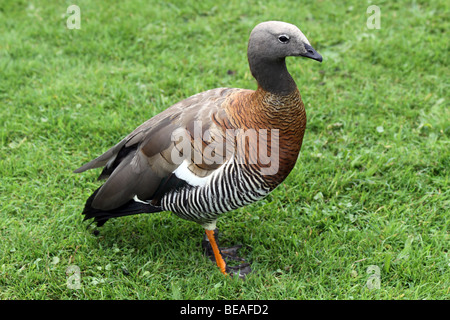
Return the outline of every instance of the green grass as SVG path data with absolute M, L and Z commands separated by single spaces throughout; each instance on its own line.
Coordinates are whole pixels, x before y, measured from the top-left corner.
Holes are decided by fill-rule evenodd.
M 449 10 L 447 1 L 371 1 L 381 8 L 381 29 L 367 29 L 367 2 L 347 1 L 338 5 L 330 1 L 247 1 L 178 1 L 172 4 L 143 1 L 29 1 L 1 1 L 0 11 L 0 299 L 450 299 L 449 134 Z M 288 179 L 264 200 L 219 218 L 223 245 L 245 243 L 242 254 L 249 258 L 255 271 L 245 282 L 224 277 L 201 252 L 202 227 L 167 213 L 127 217 L 108 222 L 95 237 L 82 221 L 81 211 L 87 197 L 98 186 L 96 170 L 77 175 L 71 171 L 106 150 L 141 123 L 179 100 L 201 91 L 221 86 L 256 88 L 247 65 L 246 49 L 249 32 L 257 23 L 267 20 L 283 20 L 298 25 L 324 59 L 322 64 L 306 59 L 288 59 L 288 66 L 300 89 L 307 109 L 308 124 L 300 159 Z M 75 2 L 81 9 L 81 30 L 66 29 L 66 8 Z M 73 264 L 81 269 L 81 289 L 68 289 L 66 269 Z M 380 288 L 368 289 L 370 265 L 380 269 Z

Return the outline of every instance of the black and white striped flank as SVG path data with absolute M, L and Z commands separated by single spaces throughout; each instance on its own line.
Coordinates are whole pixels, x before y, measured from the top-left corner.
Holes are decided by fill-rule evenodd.
M 230 211 L 257 201 L 266 196 L 271 190 L 259 172 L 252 171 L 250 167 L 232 162 L 224 164 L 223 168 L 212 174 L 204 183 L 193 186 L 188 183 L 185 187 L 167 193 L 161 200 L 161 209 L 171 211 L 183 219 L 194 221 L 203 225 L 210 223 L 216 220 L 220 214 Z

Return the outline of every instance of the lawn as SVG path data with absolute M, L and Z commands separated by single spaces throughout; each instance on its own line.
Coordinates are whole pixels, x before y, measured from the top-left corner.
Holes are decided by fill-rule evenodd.
M 449 89 L 449 7 L 447 1 L 345 1 L 339 4 L 329 1 L 284 1 L 278 0 L 222 1 L 82 1 L 4 0 L 0 7 L 0 299 L 450 299 L 449 136 L 450 132 Z M 288 68 L 299 86 L 307 109 L 308 123 L 301 154 L 294 170 L 284 183 L 264 200 L 222 216 L 219 220 L 222 245 L 245 244 L 240 253 L 248 258 L 254 271 L 245 281 L 224 277 L 201 251 L 202 227 L 167 213 L 131 216 L 109 221 L 96 236 L 81 215 L 85 200 L 100 184 L 96 179 L 99 169 L 75 175 L 72 171 L 107 150 L 141 123 L 175 103 L 198 92 L 217 87 L 257 88 L 247 65 L 246 51 L 248 36 L 254 26 L 264 20 L 281 20 L 298 25 L 324 59 L 321 64 L 313 60 L 288 58 Z M 72 4 L 80 6 L 81 29 L 67 29 L 67 8 Z M 367 7 L 372 4 L 380 7 L 380 29 L 369 29 Z

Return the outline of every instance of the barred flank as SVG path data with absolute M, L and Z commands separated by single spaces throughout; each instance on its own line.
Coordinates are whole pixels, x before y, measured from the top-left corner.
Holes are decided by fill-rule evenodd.
M 252 171 L 251 167 L 233 163 L 229 163 L 223 170 L 219 170 L 206 185 L 197 187 L 187 186 L 177 191 L 169 192 L 161 201 L 161 205 L 164 210 L 172 211 L 181 218 L 197 222 L 201 224 L 205 223 L 209 223 L 216 220 L 220 214 L 230 211 L 254 202 L 266 196 L 272 189 L 258 172 Z

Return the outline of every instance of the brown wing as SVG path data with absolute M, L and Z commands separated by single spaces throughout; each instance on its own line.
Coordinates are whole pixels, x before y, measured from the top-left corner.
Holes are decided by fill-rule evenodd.
M 135 196 L 143 200 L 151 200 L 156 193 L 161 194 L 160 187 L 185 159 L 191 162 L 188 168 L 196 175 L 200 177 L 206 176 L 218 168 L 224 161 L 225 154 L 224 147 L 220 145 L 219 137 L 224 137 L 226 128 L 224 124 L 228 123 L 225 107 L 228 98 L 240 89 L 219 88 L 197 94 L 172 106 L 144 123 L 113 147 L 97 158 L 77 169 L 76 173 L 82 172 L 94 168 L 106 166 L 99 178 L 107 178 L 106 182 L 98 191 L 92 203 L 92 207 L 102 210 L 111 210 L 124 204 Z M 215 142 L 215 147 L 211 148 L 211 142 Z M 212 133 L 208 136 L 205 132 Z

